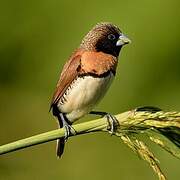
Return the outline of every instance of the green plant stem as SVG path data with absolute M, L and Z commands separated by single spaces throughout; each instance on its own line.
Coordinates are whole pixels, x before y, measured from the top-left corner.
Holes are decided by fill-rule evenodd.
M 115 116 L 117 119 L 120 125 L 118 129 L 117 134 L 121 133 L 124 134 L 133 132 L 137 133 L 141 131 L 142 133 L 142 129 L 146 129 L 161 128 L 173 127 L 180 128 L 180 113 L 178 112 L 164 112 L 162 111 L 154 113 L 146 111 L 140 112 L 142 111 L 138 112 L 135 110 L 131 110 L 133 111 L 128 111 Z M 62 128 L 60 129 L 54 130 L 44 133 L 30 137 L 20 140 L 4 145 L 0 146 L 0 154 L 4 154 L 7 153 L 28 147 L 47 142 L 52 141 L 64 136 L 64 129 Z M 107 131 L 109 124 L 106 118 L 104 117 L 102 118 L 74 125 L 73 126 L 73 127 L 77 133 L 76 135 L 83 134 L 96 131 Z
M 52 141 L 64 136 L 64 132 L 65 132 L 63 128 L 55 130 L 54 130 L 44 133 L 30 137 L 20 140 L 4 145 L 0 146 L 0 154 L 5 154 L 11 152 L 28 147 L 40 144 L 47 142 Z M 106 120 L 104 119 L 106 118 L 102 118 L 100 119 L 99 119 L 83 123 L 79 124 L 73 125 L 73 127 L 77 133 L 77 135 L 95 131 L 101 130 L 105 129 L 108 125 Z
M 174 156 L 180 159 L 180 112 L 164 112 L 157 108 L 151 107 L 144 107 L 125 112 L 115 116 L 117 120 L 117 124 L 114 130 L 114 135 L 119 136 L 122 141 L 130 148 L 150 165 L 154 171 L 158 176 L 159 180 L 167 180 L 160 168 L 157 159 L 144 142 L 140 140 L 137 136 L 143 134 L 147 135 L 151 141 L 158 145 L 165 150 Z M 0 146 L 0 154 L 4 154 L 21 149 L 43 143 L 55 140 L 64 136 L 65 130 L 63 128 L 51 131 L 37 135 L 24 139 Z M 83 123 L 73 125 L 74 130 L 76 131 L 76 135 L 88 133 L 98 131 L 107 131 L 110 127 L 110 122 L 107 121 L 107 118 L 103 117 L 103 118 L 98 119 Z

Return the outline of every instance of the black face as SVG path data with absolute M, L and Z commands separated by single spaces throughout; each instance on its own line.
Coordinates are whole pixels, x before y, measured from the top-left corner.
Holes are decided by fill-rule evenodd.
M 120 35 L 121 35 L 121 31 L 117 26 L 107 22 L 102 22 L 104 23 L 99 23 L 93 27 L 91 31 L 84 37 L 81 43 L 80 48 L 85 49 L 91 51 L 95 51 L 102 52 L 113 55 L 113 56 L 118 57 L 123 44 L 117 46 L 116 44 L 119 39 Z
M 117 32 L 110 32 L 106 34 L 99 39 L 96 44 L 96 50 L 98 51 L 102 51 L 102 52 L 110 54 L 114 56 L 118 57 L 120 51 L 122 46 L 116 46 L 116 44 L 119 38 L 120 34 Z

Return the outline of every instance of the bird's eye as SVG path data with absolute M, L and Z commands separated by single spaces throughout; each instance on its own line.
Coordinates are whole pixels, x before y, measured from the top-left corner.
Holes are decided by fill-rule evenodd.
M 114 40 L 116 38 L 114 34 L 109 34 L 108 37 L 109 40 Z

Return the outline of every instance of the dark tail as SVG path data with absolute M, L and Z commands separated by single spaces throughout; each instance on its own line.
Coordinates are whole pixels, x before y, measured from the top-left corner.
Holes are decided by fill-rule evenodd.
M 56 152 L 57 157 L 60 158 L 61 158 L 62 154 L 63 154 L 65 145 L 65 141 L 64 137 L 62 138 L 57 139 Z M 57 117 L 58 118 L 59 128 L 62 128 L 63 126 L 62 120 L 59 114 Z
M 61 113 L 58 108 L 57 105 L 58 104 L 52 104 L 50 110 L 52 109 L 52 112 L 54 116 L 58 119 L 58 123 L 60 129 L 61 128 L 63 127 L 63 118 L 62 120 L 60 113 L 61 115 Z M 56 152 L 57 157 L 60 158 L 62 155 L 64 151 L 65 141 L 64 137 L 62 138 L 57 139 Z

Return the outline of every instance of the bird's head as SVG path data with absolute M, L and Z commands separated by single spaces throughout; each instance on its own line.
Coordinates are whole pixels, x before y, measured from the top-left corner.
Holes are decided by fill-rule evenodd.
M 122 34 L 121 30 L 115 25 L 114 25 L 111 23 L 98 23 L 98 24 L 94 26 L 84 38 L 81 43 L 80 48 L 82 48 L 88 50 L 99 51 L 110 54 L 114 56 L 118 57 L 120 51 L 123 45 L 130 43 L 130 41 L 126 36 Z

